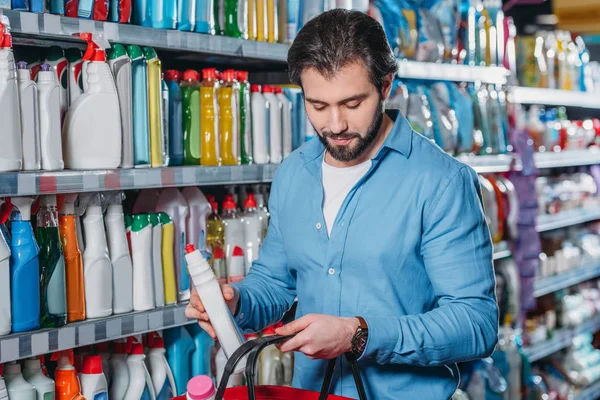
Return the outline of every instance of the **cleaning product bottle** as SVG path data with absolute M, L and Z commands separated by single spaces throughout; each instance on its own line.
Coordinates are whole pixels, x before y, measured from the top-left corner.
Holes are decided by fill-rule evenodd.
M 253 160 L 252 153 L 252 123 L 251 114 L 250 91 L 250 85 L 248 81 L 248 71 L 237 71 L 237 80 L 239 84 L 239 133 L 240 145 L 239 143 L 240 160 L 241 164 L 251 164 Z
M 267 42 L 272 43 L 276 43 L 278 40 L 278 35 L 277 18 L 278 12 L 277 7 L 278 5 L 277 0 L 266 0 L 266 8 Z
M 254 14 L 255 12 L 256 30 L 256 40 L 261 42 L 265 42 L 267 37 L 267 32 L 266 9 L 266 0 L 254 0 L 255 5 L 255 9 Z
M 8 395 L 9 399 L 28 400 L 37 400 L 37 393 L 34 386 L 26 381 L 21 372 L 21 365 L 14 361 L 4 365 L 4 377 L 8 391 Z
M 235 165 L 239 164 L 239 126 L 238 122 L 239 116 L 238 110 L 239 102 L 239 86 L 235 78 L 235 70 L 226 70 L 223 74 L 224 83 L 221 87 L 217 89 L 219 109 L 219 121 L 220 153 L 222 165 Z
M 69 62 L 68 75 L 68 83 L 69 93 L 68 97 L 69 101 L 69 105 L 73 104 L 76 99 L 83 93 L 83 76 L 82 71 L 83 63 L 82 54 L 80 50 L 76 48 L 69 48 L 65 50 L 65 56 Z
M 269 218 L 270 216 L 266 204 L 265 200 L 265 196 L 262 192 L 263 185 L 258 184 L 254 186 L 254 193 L 257 205 L 257 214 L 261 222 L 263 235 L 262 235 L 263 241 L 266 236 L 267 231 L 269 223 Z
M 108 385 L 102 369 L 102 358 L 98 355 L 88 355 L 84 357 L 82 372 L 80 377 L 82 394 L 85 399 L 102 400 L 108 399 Z
M 11 255 L 10 259 L 11 271 L 11 298 L 12 332 L 23 332 L 39 328 L 40 322 L 39 264 L 39 248 L 34 236 L 33 229 L 31 225 L 31 207 L 34 201 L 34 197 L 18 197 L 10 199 L 16 209 L 13 213 L 11 228 Z
M 234 275 L 231 275 L 231 271 L 233 259 L 233 251 L 235 247 L 240 247 L 240 249 L 244 247 L 244 228 L 240 217 L 237 212 L 237 207 L 232 195 L 228 194 L 222 204 L 222 217 L 224 228 L 224 246 L 229 279 L 232 280 Z
M 221 382 L 228 359 L 224 351 L 223 346 L 219 345 L 214 358 L 215 360 L 215 372 L 216 382 Z M 241 386 L 243 382 L 243 373 L 235 371 L 230 377 L 229 381 L 227 384 L 227 388 L 229 388 L 237 386 Z
M 283 386 L 291 387 L 292 386 L 294 371 L 294 353 L 290 351 L 291 352 L 287 352 L 281 353 L 281 362 L 283 366 Z M 283 322 L 278 322 L 275 326 L 276 329 L 283 326 Z
M 166 351 L 164 345 L 164 339 L 158 335 L 150 346 L 151 348 L 148 354 L 149 370 L 157 400 L 168 400 L 176 396 L 176 386 L 173 374 L 166 358 Z
M 9 334 L 11 330 L 11 298 L 10 281 L 11 283 L 10 257 L 11 253 L 8 241 L 9 237 L 5 224 L 12 209 L 12 204 L 5 204 L 0 199 L 0 336 Z M 0 385 L 0 391 L 3 389 Z
M 292 104 L 290 100 L 283 94 L 281 87 L 275 86 L 274 89 L 276 96 L 279 101 L 281 108 L 281 133 L 283 138 L 282 143 L 283 154 L 283 158 L 287 157 L 292 151 Z
M 133 309 L 136 311 L 145 311 L 154 308 L 153 284 L 152 247 L 152 227 L 150 223 L 148 214 L 135 214 L 134 218 L 131 237 L 132 249 L 133 275 Z
M 263 229 L 262 223 L 258 216 L 256 200 L 253 193 L 249 193 L 244 203 L 244 209 L 245 211 L 242 219 L 244 227 L 245 250 L 246 260 L 246 275 L 252 265 L 252 262 L 258 258 L 259 249 L 262 243 Z
M 282 126 L 281 122 L 282 106 L 275 94 L 272 86 L 263 85 L 263 95 L 265 99 L 269 104 L 269 144 L 270 162 L 276 164 L 282 163 Z
M 65 326 L 67 309 L 66 304 L 65 267 L 58 227 L 58 215 L 55 195 L 46 195 L 41 197 L 41 207 L 37 214 L 36 238 L 40 249 L 39 257 L 40 279 L 39 285 L 41 305 L 41 325 L 44 328 Z
M 130 347 L 132 343 L 125 339 L 120 339 L 114 342 L 114 351 L 109 362 L 110 364 L 113 375 L 112 383 L 110 387 L 109 398 L 112 400 L 123 400 L 127 392 L 129 385 L 129 370 L 127 365 L 128 353 L 128 347 Z
M 152 258 L 153 290 L 155 306 L 158 307 L 163 307 L 165 303 L 164 281 L 163 276 L 162 253 L 162 227 L 158 213 L 153 213 L 148 215 L 152 226 Z
M 214 344 L 213 339 L 197 324 L 190 324 L 186 326 L 195 344 L 195 350 L 192 356 L 192 376 L 205 375 L 211 375 L 211 349 Z
M 226 304 L 216 278 L 212 270 L 199 250 L 194 249 L 194 245 L 186 245 L 186 257 L 191 278 L 197 291 L 205 307 L 220 343 L 224 349 L 225 355 L 229 358 L 244 342 L 243 338 Z M 240 372 L 245 370 L 245 358 L 236 367 L 235 372 Z
M 121 152 L 121 168 L 132 168 L 134 165 L 133 130 L 132 107 L 132 62 L 128 55 L 124 46 L 120 44 L 113 44 L 111 49 L 107 53 L 109 66 L 112 72 L 115 81 L 119 103 L 119 107 L 121 123 L 121 135 L 122 141 Z
M 213 13 L 214 7 L 214 0 L 196 0 L 195 25 L 195 32 L 208 34 L 215 35 L 215 17 Z
M 53 361 L 57 361 L 57 366 L 55 372 L 55 400 L 84 400 L 81 394 L 81 389 L 77 372 L 74 367 L 74 357 L 73 350 L 72 349 L 60 352 L 53 353 L 51 359 Z
M 226 0 L 224 3 L 225 18 L 224 33 L 226 36 L 238 38 L 247 38 L 247 31 L 244 37 L 243 29 L 247 23 L 244 11 L 245 5 L 240 1 L 236 0 Z
M 21 123 L 23 160 L 23 170 L 37 170 L 41 169 L 40 141 L 39 122 L 39 108 L 37 87 L 34 81 L 31 80 L 30 73 L 27 67 L 27 63 L 20 61 L 17 65 Z
M 252 133 L 252 150 L 254 163 L 261 164 L 265 164 L 269 163 L 270 159 L 269 151 L 270 147 L 269 127 L 270 117 L 270 104 L 265 98 L 261 92 L 261 85 L 251 84 L 251 113 L 252 117 L 251 121 Z
M 201 155 L 200 160 L 201 164 L 205 166 L 218 166 L 220 162 L 218 147 L 219 147 L 218 130 L 218 120 L 216 100 L 216 93 L 218 86 L 218 82 L 216 78 L 216 68 L 206 68 L 202 70 L 202 81 L 200 89 L 200 127 L 201 131 L 200 140 Z
M 182 99 L 181 90 L 179 86 L 180 74 L 178 70 L 167 70 L 165 73 L 165 79 L 169 92 L 169 103 L 168 107 L 169 123 L 169 166 L 179 166 L 183 164 L 183 156 L 184 152 L 183 147 L 182 116 Z
M 187 271 L 184 253 L 184 247 L 187 242 L 186 233 L 186 226 L 187 216 L 189 212 L 186 200 L 180 192 L 175 188 L 167 188 L 162 191 L 156 210 L 165 213 L 170 217 L 174 224 L 174 235 L 173 250 L 174 254 L 178 299 L 180 301 L 188 300 L 190 295 L 189 276 Z
M 168 0 L 164 1 L 163 8 L 163 22 L 162 29 L 168 29 L 172 30 L 177 29 L 178 7 L 178 2 L 174 0 Z
M 152 27 L 151 13 L 152 14 L 151 6 L 152 8 L 152 3 L 144 0 L 134 0 L 132 6 L 132 20 L 133 24 L 146 27 Z M 160 14 L 162 10 L 157 10 L 157 15 L 161 15 Z
M 68 93 L 68 74 L 69 64 L 67 59 L 65 56 L 62 48 L 58 46 L 50 46 L 47 51 L 45 63 L 50 65 L 56 75 L 60 88 L 60 108 L 61 122 L 63 121 L 69 104 Z
M 113 274 L 113 269 L 109 256 L 103 218 L 102 205 L 102 199 L 100 193 L 86 196 L 80 196 L 80 206 L 85 209 L 87 207 L 83 221 L 85 231 L 86 245 L 83 255 L 84 275 L 84 282 L 86 297 L 86 314 L 87 318 L 95 318 L 106 317 L 112 314 L 113 284 L 112 278 Z
M 133 268 L 126 235 L 123 209 L 122 202 L 125 197 L 124 192 L 116 192 L 106 197 L 108 205 L 105 217 L 106 234 L 112 267 L 113 295 L 112 301 L 114 314 L 121 314 L 133 311 Z
M 283 365 L 281 361 L 281 352 L 273 345 L 269 345 L 260 353 L 260 364 L 259 385 L 283 385 L 284 374 Z M 275 326 L 268 326 L 263 333 L 263 337 L 267 337 L 275 335 Z
M 201 156 L 200 125 L 200 90 L 198 81 L 199 75 L 197 71 L 191 70 L 186 70 L 183 75 L 183 81 L 181 84 L 181 90 L 183 117 L 184 163 L 186 165 L 199 165 Z
M 182 190 L 182 194 L 187 202 L 189 211 L 186 224 L 186 232 L 187 242 L 191 242 L 198 248 L 202 250 L 207 250 L 207 218 L 211 211 L 211 206 L 210 204 L 202 192 L 196 187 L 187 187 Z
M 75 216 L 75 202 L 77 198 L 77 194 L 64 195 L 64 201 L 62 207 L 59 211 L 59 229 L 64 255 L 67 307 L 67 322 L 71 322 L 80 321 L 85 319 L 85 296 L 83 272 L 83 262 L 78 240 Z
M 256 40 L 257 29 L 256 22 L 256 4 L 255 0 L 248 0 L 247 5 L 247 20 L 248 36 L 248 40 Z
M 185 393 L 185 387 L 191 376 L 191 363 L 192 355 L 195 349 L 193 341 L 187 330 L 183 327 L 177 327 L 164 331 L 164 341 L 167 352 L 167 359 L 173 375 L 176 386 L 176 394 L 179 395 Z
M 12 41 L 9 30 L 11 28 L 3 23 L 9 20 L 4 18 L 0 24 L 0 120 L 3 121 L 3 128 L 0 134 L 0 140 L 3 144 L 0 147 L 0 171 L 19 171 L 22 167 L 21 120 L 19 102 L 19 94 L 14 57 L 12 49 Z
M 114 79 L 109 66 L 106 62 L 105 49 L 110 47 L 107 41 L 94 38 L 88 33 L 83 33 L 80 37 L 88 42 L 88 47 L 82 59 L 89 61 L 86 65 L 87 84 L 84 93 L 70 106 L 63 129 L 63 145 L 65 149 L 65 161 L 68 168 L 73 169 L 113 169 L 118 167 L 121 163 L 122 139 L 118 97 Z M 102 118 L 93 118 L 98 112 L 102 112 Z
M 207 244 L 210 251 L 214 252 L 218 247 L 223 248 L 224 244 L 224 227 L 223 222 L 218 212 L 218 205 L 213 196 L 210 200 L 211 208 L 211 212 L 207 218 Z
M 161 150 L 163 157 L 162 162 L 165 167 L 170 165 L 170 148 L 171 144 L 169 140 L 170 134 L 169 130 L 170 126 L 169 121 L 169 90 L 167 85 L 164 79 L 164 73 L 161 73 L 161 101 L 160 105 L 161 125 L 161 142 L 162 146 Z
M 40 129 L 41 159 L 42 169 L 47 170 L 60 170 L 64 169 L 62 146 L 61 130 L 60 97 L 61 89 L 57 81 L 56 75 L 48 64 L 43 64 L 37 80 L 40 117 Z
M 162 235 L 161 256 L 162 261 L 165 304 L 173 304 L 177 303 L 178 294 L 177 292 L 176 277 L 174 259 L 174 249 L 175 245 L 174 240 L 174 224 L 170 217 L 164 212 L 159 212 L 158 214 L 162 230 Z
M 199 376 L 194 376 L 188 383 L 186 389 L 186 400 L 215 400 L 215 387 L 213 381 L 210 376 L 201 375 Z
M 55 396 L 55 382 L 43 374 L 42 367 L 40 360 L 37 358 L 33 358 L 25 360 L 23 375 L 28 382 L 35 387 L 37 394 L 37 400 L 42 400 L 53 399 Z
M 226 284 L 228 283 L 227 266 L 225 260 L 225 255 L 224 251 L 222 247 L 217 247 L 213 249 L 210 265 L 213 270 L 218 281 L 220 285 Z
M 196 9 L 196 0 L 187 0 L 183 1 L 179 1 L 178 4 L 177 25 L 177 29 L 181 31 L 194 31 L 195 25 L 196 15 L 195 17 Z
M 94 346 L 95 348 L 95 354 L 97 354 L 101 357 L 102 361 L 102 366 L 103 372 L 107 381 L 108 388 L 111 386 L 111 370 L 110 363 L 111 351 L 109 342 L 102 342 L 98 343 Z
M 128 55 L 132 61 L 132 89 L 133 131 L 134 153 L 134 163 L 136 167 L 146 167 L 150 166 L 150 143 L 148 103 L 148 83 L 147 62 L 141 49 L 139 46 L 129 45 L 127 48 Z
M 151 378 L 146 366 L 145 361 L 146 357 L 144 353 L 143 345 L 140 343 L 133 343 L 132 351 L 127 359 L 127 363 L 129 374 L 129 386 L 125 398 L 127 400 L 136 400 L 140 399 L 149 400 L 155 400 L 156 396 Z
M 154 49 L 149 47 L 143 47 L 145 57 L 147 61 L 148 75 L 148 93 L 150 132 L 151 166 L 156 167 L 163 166 L 163 159 L 165 156 L 162 151 L 163 147 L 162 142 L 161 128 L 162 124 L 160 112 L 161 94 L 161 63 Z
M 234 246 L 232 250 L 232 254 L 227 261 L 227 271 L 228 283 L 232 283 L 239 282 L 244 278 L 249 267 L 245 266 L 246 262 L 245 258 L 244 251 L 240 246 Z

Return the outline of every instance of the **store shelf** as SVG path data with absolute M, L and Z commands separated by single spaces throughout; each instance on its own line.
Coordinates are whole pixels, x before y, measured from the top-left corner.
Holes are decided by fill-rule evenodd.
M 494 244 L 494 248 L 493 259 L 496 260 L 502 259 L 506 258 L 511 257 L 512 254 L 506 241 L 501 241 L 501 242 Z
M 574 400 L 597 400 L 600 396 L 600 381 L 598 381 L 581 390 L 574 398 Z
M 430 63 L 403 60 L 398 62 L 398 72 L 397 74 L 400 79 L 413 79 L 436 80 L 463 82 L 471 82 L 480 81 L 484 83 L 506 84 L 508 72 L 504 67 L 492 67 L 476 66 L 453 64 Z
M 492 173 L 507 172 L 512 169 L 517 160 L 514 155 L 481 155 L 477 156 L 469 155 L 460 155 L 462 156 L 455 157 L 460 161 L 472 167 L 477 173 Z
M 553 276 L 536 279 L 534 291 L 534 297 L 540 297 L 545 295 L 586 281 L 592 279 L 600 277 L 600 264 L 592 266 L 583 267 Z
M 553 354 L 571 345 L 573 337 L 583 333 L 594 333 L 600 330 L 600 316 L 596 314 L 596 316 L 574 328 L 570 329 L 562 329 L 555 332 L 552 339 L 546 340 L 524 348 L 524 351 L 530 362 L 534 362 Z
M 535 104 L 556 106 L 579 107 L 593 109 L 600 109 L 600 98 L 595 94 L 583 92 L 539 88 L 517 87 L 513 87 L 511 90 L 512 102 L 523 104 Z
M 284 44 L 277 44 L 238 39 L 222 36 L 216 36 L 191 32 L 149 28 L 127 24 L 122 24 L 64 17 L 48 14 L 43 14 L 6 10 L 1 11 L 9 17 L 15 44 L 30 45 L 45 45 L 50 39 L 54 45 L 78 40 L 73 34 L 84 32 L 89 32 L 101 34 L 108 40 L 125 44 L 134 44 L 172 51 L 185 52 L 187 57 L 194 53 L 210 55 L 213 60 L 218 58 L 229 61 L 243 62 L 247 65 L 250 60 L 261 60 L 264 69 L 264 60 L 284 66 L 287 62 L 287 53 L 289 46 Z
M 549 168 L 554 168 L 591 165 L 600 164 L 600 149 L 596 148 L 591 148 L 587 150 L 570 150 L 559 152 L 551 152 L 535 153 L 534 158 L 535 166 L 540 169 Z
M 267 182 L 272 181 L 277 165 L 273 164 L 261 165 L 228 166 L 218 167 L 176 167 L 160 168 L 75 171 L 70 170 L 51 172 L 22 172 L 0 173 L 0 197 L 4 197 L 43 194 L 93 192 L 111 190 L 124 190 L 148 188 L 190 186 L 200 185 L 241 184 Z
M 15 360 L 72 348 L 79 347 L 159 330 L 186 325 L 195 321 L 185 318 L 184 311 L 187 303 L 179 304 L 149 311 L 124 314 L 100 319 L 90 320 L 69 324 L 61 328 L 47 329 L 30 332 L 13 334 L 6 336 L 0 337 L 0 364 Z
M 599 208 L 589 209 L 584 208 L 571 210 L 551 215 L 542 215 L 538 216 L 537 227 L 537 232 L 543 232 L 562 228 L 584 223 L 600 219 L 600 206 Z

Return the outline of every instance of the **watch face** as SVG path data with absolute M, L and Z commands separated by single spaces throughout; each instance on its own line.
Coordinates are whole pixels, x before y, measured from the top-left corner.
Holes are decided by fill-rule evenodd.
M 360 352 L 362 353 L 364 350 L 367 344 L 367 340 L 368 336 L 367 336 L 366 332 L 359 336 L 357 342 L 357 346 Z

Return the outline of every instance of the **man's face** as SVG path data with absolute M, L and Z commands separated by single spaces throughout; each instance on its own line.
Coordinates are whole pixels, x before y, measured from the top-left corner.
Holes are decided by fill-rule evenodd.
M 314 68 L 307 69 L 302 72 L 301 77 L 305 100 L 306 112 L 321 141 L 330 155 L 336 160 L 346 162 L 354 160 L 363 155 L 375 140 L 382 122 L 383 114 L 383 103 L 382 96 L 371 82 L 366 67 L 361 63 L 353 63 L 343 67 L 331 78 L 327 79 Z

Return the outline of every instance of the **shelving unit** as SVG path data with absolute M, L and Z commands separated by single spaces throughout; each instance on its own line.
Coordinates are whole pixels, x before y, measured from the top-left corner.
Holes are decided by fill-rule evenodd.
M 507 258 L 512 256 L 512 254 L 506 241 L 501 241 L 501 242 L 494 244 L 494 248 L 493 259 L 496 260 Z
M 588 222 L 600 219 L 600 206 L 599 208 L 587 209 L 588 208 L 575 209 L 551 215 L 542 215 L 538 216 L 537 229 L 538 232 L 543 232 L 558 229 Z
M 600 396 L 600 381 L 597 381 L 591 385 L 581 390 L 580 393 L 576 395 L 574 399 L 577 400 L 597 400 Z
M 591 148 L 587 150 L 571 150 L 560 152 L 553 152 L 535 153 L 534 158 L 535 166 L 540 169 L 580 166 L 600 164 L 600 149 L 595 148 Z
M 398 62 L 398 78 L 403 79 L 438 80 L 461 82 L 474 82 L 479 81 L 484 83 L 505 84 L 509 73 L 504 67 L 492 67 L 436 63 L 427 63 L 415 61 L 402 60 Z
M 18 333 L 0 337 L 0 364 L 20 359 L 93 344 L 145 333 L 189 324 L 195 322 L 185 317 L 184 312 L 187 302 L 179 304 L 144 312 L 136 312 L 112 316 L 105 318 L 72 323 L 60 328 L 39 330 L 31 332 Z
M 536 279 L 534 292 L 534 296 L 537 298 L 556 291 L 596 278 L 600 277 L 600 263 L 592 266 L 582 267 L 578 269 L 553 276 Z
M 510 91 L 513 103 L 528 104 L 535 104 L 555 106 L 580 107 L 591 109 L 600 109 L 600 99 L 597 94 L 584 92 L 550 89 L 522 87 L 512 87 Z
M 494 173 L 507 172 L 515 168 L 513 168 L 518 158 L 510 153 L 506 155 L 481 155 L 477 156 L 469 155 L 463 155 L 455 157 L 460 161 L 472 167 L 477 173 Z

